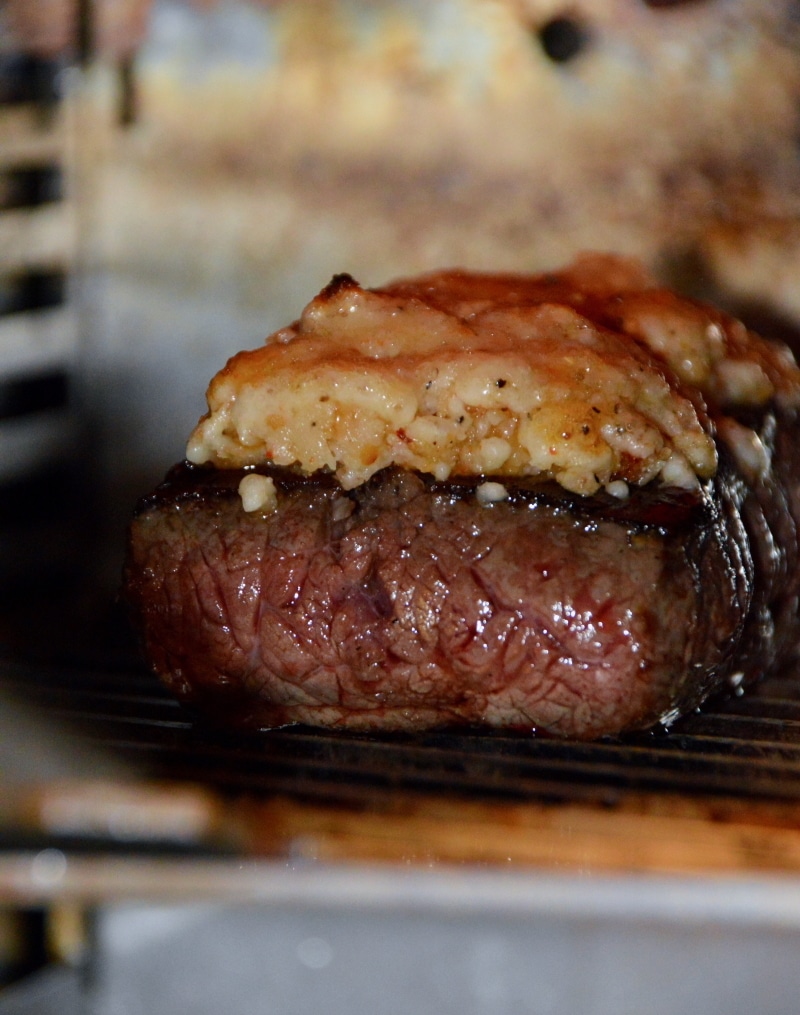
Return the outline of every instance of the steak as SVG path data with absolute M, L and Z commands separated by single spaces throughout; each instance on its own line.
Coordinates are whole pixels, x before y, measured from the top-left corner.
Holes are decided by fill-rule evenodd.
M 156 493 L 142 502 L 131 527 L 125 593 L 137 616 L 149 658 L 177 697 L 248 727 L 270 727 L 291 723 L 358 730 L 485 726 L 534 730 L 566 737 L 591 738 L 668 722 L 726 684 L 761 674 L 792 653 L 798 633 L 798 494 L 783 481 L 789 463 L 775 469 L 769 480 L 750 492 L 726 455 L 717 476 L 697 492 L 644 489 L 620 504 L 612 498 L 580 499 L 550 485 L 516 483 L 501 502 L 485 504 L 475 498 L 475 482 L 436 482 L 423 475 L 388 468 L 357 489 L 346 491 L 331 477 L 301 478 L 285 470 L 265 468 L 278 490 L 278 509 L 268 514 L 244 512 L 237 488 L 242 472 L 185 464 L 176 467 Z M 797 442 L 776 441 L 785 450 L 797 465 Z
M 446 270 L 367 291 L 348 275 L 339 275 L 308 304 L 300 318 L 257 349 L 238 353 L 210 382 L 207 412 L 189 438 L 186 460 L 139 507 L 131 528 L 124 585 L 151 663 L 177 696 L 214 715 L 259 728 L 292 723 L 363 731 L 488 726 L 588 739 L 668 723 L 726 686 L 735 688 L 792 659 L 798 642 L 800 578 L 800 370 L 787 348 L 767 342 L 721 311 L 662 289 L 633 261 L 588 254 L 561 272 L 532 277 Z

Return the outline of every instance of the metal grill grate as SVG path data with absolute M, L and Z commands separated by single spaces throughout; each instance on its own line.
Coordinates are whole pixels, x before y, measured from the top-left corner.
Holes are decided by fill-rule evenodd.
M 623 793 L 648 791 L 794 801 L 800 798 L 800 678 L 771 679 L 747 695 L 716 703 L 674 725 L 670 730 L 587 744 L 498 733 L 435 733 L 420 735 L 344 735 L 298 728 L 243 734 L 221 731 L 195 719 L 163 690 L 157 680 L 135 665 L 96 669 L 81 665 L 44 665 L 5 659 L 0 683 L 17 692 L 28 692 L 47 714 L 73 722 L 92 740 L 138 762 L 154 777 L 198 781 L 228 793 L 287 793 L 313 800 L 359 801 L 389 791 L 448 793 L 482 799 L 616 802 Z

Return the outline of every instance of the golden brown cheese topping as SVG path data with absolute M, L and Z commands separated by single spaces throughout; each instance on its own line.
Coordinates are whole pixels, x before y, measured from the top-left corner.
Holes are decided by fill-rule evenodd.
M 458 272 L 435 273 L 368 291 L 347 276 L 339 276 L 306 307 L 299 321 L 271 336 L 263 347 L 234 356 L 208 387 L 209 411 L 193 432 L 186 451 L 189 461 L 233 468 L 270 463 L 312 473 L 322 469 L 335 474 L 346 489 L 357 486 L 391 464 L 428 473 L 441 480 L 457 475 L 553 479 L 572 492 L 588 496 L 601 488 L 622 497 L 630 486 L 654 481 L 687 488 L 716 472 L 717 456 L 703 397 L 719 407 L 758 406 L 773 398 L 796 400 L 800 384 L 794 362 L 725 315 L 657 288 L 636 263 L 610 256 L 586 255 L 563 273 L 535 277 Z

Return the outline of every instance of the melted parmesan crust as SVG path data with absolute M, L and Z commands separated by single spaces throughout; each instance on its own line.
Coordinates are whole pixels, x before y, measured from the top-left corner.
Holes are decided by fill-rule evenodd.
M 586 255 L 562 273 L 534 277 L 453 271 L 436 273 L 367 291 L 348 276 L 339 276 L 306 307 L 299 321 L 270 337 L 262 348 L 236 354 L 211 382 L 207 395 L 209 410 L 191 435 L 186 454 L 191 461 L 235 469 L 269 462 L 308 473 L 325 470 L 335 474 L 344 488 L 356 487 L 391 464 L 428 473 L 440 480 L 459 475 L 551 478 L 572 492 L 590 496 L 603 486 L 617 497 L 626 486 L 657 482 L 689 488 L 716 472 L 717 454 L 705 401 L 717 407 L 759 406 L 772 399 L 797 401 L 798 371 L 789 354 L 768 344 L 720 312 L 659 289 L 635 262 L 604 255 Z

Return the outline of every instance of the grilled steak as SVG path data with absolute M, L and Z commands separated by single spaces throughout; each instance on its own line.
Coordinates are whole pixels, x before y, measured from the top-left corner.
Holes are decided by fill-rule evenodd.
M 272 469 L 280 507 L 268 515 L 244 512 L 237 489 L 242 473 L 183 464 L 141 508 L 132 528 L 126 591 L 140 617 L 150 659 L 178 696 L 251 725 L 272 726 L 295 722 L 353 729 L 403 729 L 476 724 L 524 728 L 587 739 L 672 719 L 745 670 L 751 678 L 791 651 L 797 634 L 797 517 L 789 514 L 780 482 L 748 495 L 727 460 L 718 479 L 699 494 L 643 492 L 624 503 L 585 504 L 556 490 L 516 487 L 504 501 L 485 506 L 476 499 L 474 483 L 442 483 L 391 468 L 350 492 L 329 478 L 304 479 Z
M 432 425 L 418 415 L 393 426 L 381 451 L 372 425 L 364 423 L 374 389 L 363 385 L 354 424 L 368 434 L 350 461 L 344 442 L 340 469 L 303 467 L 299 459 L 273 464 L 291 440 L 317 455 L 323 439 L 298 428 L 317 424 L 289 411 L 280 427 L 280 384 L 269 374 L 275 393 L 261 435 L 252 391 L 255 360 L 233 360 L 210 397 L 211 411 L 189 444 L 202 464 L 182 463 L 139 508 L 131 530 L 124 589 L 142 631 L 147 657 L 177 695 L 209 712 L 255 727 L 299 723 L 356 730 L 494 726 L 588 739 L 670 721 L 720 688 L 755 678 L 793 655 L 800 631 L 800 478 L 795 366 L 786 355 L 722 318 L 703 319 L 696 307 L 636 286 L 619 300 L 592 292 L 592 315 L 572 320 L 583 290 L 562 277 L 544 284 L 550 299 L 571 292 L 570 317 L 535 306 L 535 327 L 563 328 L 563 342 L 544 347 L 555 388 L 580 361 L 570 351 L 572 338 L 603 352 L 594 369 L 626 363 L 633 393 L 625 406 L 617 376 L 587 386 L 584 370 L 568 392 L 557 438 L 551 425 L 560 403 L 523 411 L 513 393 L 501 407 L 455 409 L 484 428 L 457 447 L 446 470 L 411 468 L 400 459 L 415 438 L 432 455 L 452 393 L 441 396 Z M 510 285 L 478 276 L 476 302 L 464 308 L 464 280 L 448 275 L 426 298 L 425 308 L 454 307 L 463 323 L 489 313 L 494 342 L 502 319 L 489 289 Z M 662 334 L 686 319 L 705 342 L 727 343 L 728 358 L 709 354 L 707 378 L 695 387 L 678 377 L 668 359 L 694 371 L 704 344 L 657 354 Z M 399 366 L 397 344 L 375 352 L 374 306 L 370 306 L 369 364 L 385 354 L 403 383 L 414 370 L 425 393 L 454 363 L 420 361 L 420 350 Z M 514 466 L 472 475 L 457 456 L 497 455 L 499 447 Z M 519 385 L 519 364 L 506 348 L 506 362 L 491 362 L 491 388 Z M 322 309 L 361 297 L 344 278 L 322 295 Z M 298 397 L 320 401 L 305 350 L 286 354 L 309 375 Z M 258 446 L 258 460 L 220 461 Z M 345 438 L 320 410 L 331 443 Z M 405 293 L 402 284 L 390 291 L 394 314 Z M 457 367 L 475 373 L 475 348 Z M 297 332 L 279 333 L 278 344 L 291 346 Z M 610 419 L 592 435 L 593 413 Z M 545 436 L 541 448 L 530 434 L 538 427 Z M 591 442 L 572 448 L 573 432 Z M 381 406 L 390 384 L 382 374 Z M 380 464 L 357 476 L 362 462 Z

